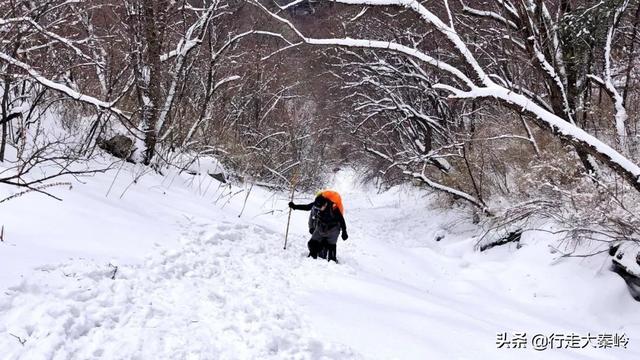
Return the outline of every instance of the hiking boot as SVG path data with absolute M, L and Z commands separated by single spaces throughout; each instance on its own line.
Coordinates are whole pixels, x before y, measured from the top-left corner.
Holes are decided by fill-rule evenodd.
M 337 263 L 338 263 L 336 253 L 337 253 L 336 249 L 336 245 L 335 244 L 333 245 L 328 245 L 327 254 L 327 260 L 329 261 L 333 261 Z

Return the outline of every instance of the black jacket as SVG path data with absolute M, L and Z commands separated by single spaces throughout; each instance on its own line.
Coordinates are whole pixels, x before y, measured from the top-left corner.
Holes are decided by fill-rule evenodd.
M 339 209 L 333 207 L 333 203 L 329 203 L 325 210 L 318 212 L 318 221 L 323 224 L 330 228 L 339 225 L 343 234 L 347 234 L 346 225 L 344 218 Z M 313 208 L 314 202 L 307 204 L 293 204 L 292 209 L 298 210 L 309 211 Z

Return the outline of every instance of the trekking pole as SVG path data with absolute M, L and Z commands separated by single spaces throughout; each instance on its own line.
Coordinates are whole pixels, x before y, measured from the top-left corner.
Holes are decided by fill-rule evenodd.
M 288 237 L 288 233 L 290 224 L 290 220 L 292 211 L 292 208 L 289 208 L 288 218 L 287 223 L 285 235 L 284 250 L 286 250 Z M 290 198 L 290 202 L 292 202 L 294 197 L 295 189 L 295 188 L 297 184 L 297 178 L 296 174 L 294 174 L 292 180 L 291 185 L 292 183 L 292 189 Z

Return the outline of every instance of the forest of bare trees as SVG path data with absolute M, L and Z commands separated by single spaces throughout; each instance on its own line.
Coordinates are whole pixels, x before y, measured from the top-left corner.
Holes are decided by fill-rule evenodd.
M 241 175 L 276 184 L 288 181 L 295 167 L 306 173 L 316 171 L 305 178 L 308 186 L 318 171 L 310 164 L 321 158 L 322 152 L 310 153 L 309 148 L 324 137 L 328 129 L 313 118 L 318 111 L 314 94 L 307 90 L 314 81 L 302 73 L 305 64 L 313 63 L 309 55 L 296 55 L 301 61 L 291 64 L 282 62 L 282 58 L 263 59 L 272 53 L 283 40 L 282 35 L 264 30 L 257 9 L 244 1 L 130 1 L 4 1 L 0 6 L 2 13 L 2 51 L 0 55 L 3 76 L 1 160 L 9 165 L 0 177 L 1 182 L 34 188 L 54 176 L 72 173 L 71 165 L 95 155 L 96 146 L 106 147 L 128 161 L 148 165 L 158 171 L 177 154 L 188 152 L 194 156 L 214 155 L 222 158 Z M 42 126 L 50 112 L 62 113 L 70 136 L 61 136 Z M 59 170 L 44 177 L 27 176 L 36 164 L 51 164 Z M 61 157 L 49 154 L 62 149 L 65 154 Z
M 321 185 L 324 177 L 340 166 L 351 166 L 382 187 L 411 182 L 442 194 L 442 205 L 468 204 L 475 219 L 494 231 L 484 241 L 532 228 L 542 219 L 557 221 L 568 242 L 567 254 L 581 253 L 575 246 L 586 241 L 612 241 L 623 249 L 636 245 L 639 234 L 640 166 L 638 33 L 640 2 L 628 0 L 595 1 L 491 0 L 424 1 L 408 0 L 265 1 L 261 0 L 121 0 L 117 1 L 1 0 L 0 5 L 0 67 L 2 76 L 0 182 L 36 190 L 55 181 L 55 176 L 102 170 L 80 168 L 75 165 L 101 154 L 105 144 L 119 143 L 121 161 L 130 161 L 160 172 L 178 155 L 217 157 L 240 179 L 283 188 L 296 176 L 307 190 Z M 65 131 L 53 131 L 46 121 L 53 112 L 62 115 Z M 32 171 L 42 165 L 54 169 L 44 174 Z

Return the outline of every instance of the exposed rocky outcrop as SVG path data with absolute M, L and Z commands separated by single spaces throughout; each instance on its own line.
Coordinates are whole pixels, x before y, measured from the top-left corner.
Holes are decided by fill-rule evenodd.
M 107 140 L 102 138 L 97 138 L 97 145 L 102 149 L 108 153 L 118 158 L 123 159 L 129 160 L 130 157 L 133 151 L 133 140 L 122 134 L 118 134 Z

